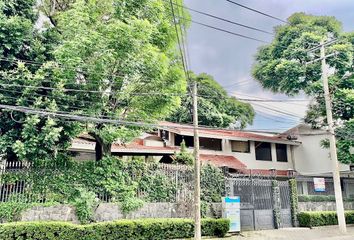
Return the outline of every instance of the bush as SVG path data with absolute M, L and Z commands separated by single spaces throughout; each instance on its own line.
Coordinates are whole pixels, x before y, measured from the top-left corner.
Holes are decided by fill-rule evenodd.
M 298 197 L 298 201 L 301 202 L 335 202 L 335 196 L 333 195 L 299 195 Z M 354 199 L 352 198 L 344 198 L 343 201 L 354 201 Z
M 337 215 L 335 211 L 327 211 L 317 212 L 313 211 L 315 212 L 302 212 L 297 215 L 300 227 L 310 227 L 321 226 L 332 225 L 336 225 L 338 224 Z M 349 224 L 354 224 L 354 211 L 346 211 L 345 213 L 346 223 Z
M 144 219 L 142 220 L 123 220 L 112 222 L 108 222 L 83 225 L 77 225 L 69 223 L 57 222 L 23 222 L 0 224 L 0 239 L 9 240 L 15 239 L 50 240 L 92 240 L 141 239 L 162 239 L 188 238 L 193 237 L 194 231 L 194 225 L 192 220 L 188 219 Z M 229 229 L 229 221 L 225 219 L 202 219 L 202 232 L 203 236 L 212 236 L 223 237 Z

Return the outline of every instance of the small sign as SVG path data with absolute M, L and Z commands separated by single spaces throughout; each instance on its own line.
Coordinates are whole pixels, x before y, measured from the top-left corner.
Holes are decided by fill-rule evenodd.
M 236 197 L 224 197 L 223 200 L 223 217 L 229 219 L 230 221 L 230 228 L 229 232 L 240 232 L 241 228 L 240 227 L 240 197 L 238 196 L 234 196 Z
M 313 178 L 314 184 L 314 188 L 315 192 L 325 192 L 325 179 L 323 178 Z

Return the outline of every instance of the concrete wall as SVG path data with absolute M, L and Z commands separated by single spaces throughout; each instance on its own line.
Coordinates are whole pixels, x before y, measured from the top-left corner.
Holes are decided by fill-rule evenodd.
M 94 220 L 98 222 L 118 220 L 119 219 L 157 218 L 193 218 L 193 205 L 189 203 L 145 203 L 143 207 L 128 214 L 124 214 L 118 204 L 112 203 L 100 203 L 98 207 L 95 209 L 94 216 Z M 79 222 L 75 214 L 75 208 L 67 205 L 57 205 L 59 206 L 45 207 L 34 207 L 23 212 L 20 219 L 22 221 L 66 221 L 75 223 Z M 221 217 L 221 203 L 212 203 L 207 210 L 207 217 Z
M 304 175 L 316 174 L 325 173 L 331 172 L 332 167 L 331 166 L 331 162 L 329 153 L 329 149 L 323 148 L 320 146 L 321 141 L 328 138 L 328 135 L 313 135 L 317 133 L 319 134 L 324 131 L 317 130 L 312 130 L 307 133 L 305 132 L 300 133 L 298 140 L 303 143 L 298 146 L 294 146 L 295 169 L 300 173 Z M 344 171 L 345 170 L 349 170 L 349 165 L 340 164 L 340 170 Z
M 306 211 L 334 211 L 336 210 L 336 206 L 335 202 L 299 202 L 298 205 L 299 212 Z M 344 202 L 344 208 L 347 210 L 354 210 L 354 202 Z

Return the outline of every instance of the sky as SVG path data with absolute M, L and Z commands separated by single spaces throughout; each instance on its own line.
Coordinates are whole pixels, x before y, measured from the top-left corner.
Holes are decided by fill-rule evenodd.
M 192 23 L 188 31 L 187 40 L 190 59 L 190 69 L 197 73 L 205 72 L 211 75 L 232 95 L 242 98 L 289 99 L 284 94 L 275 94 L 262 88 L 258 82 L 251 77 L 251 70 L 258 47 L 262 46 L 262 43 L 242 38 L 200 26 Z M 335 16 L 343 25 L 343 30 L 347 32 L 354 31 L 354 0 L 234 0 L 234 1 L 269 14 L 284 20 L 295 12 L 304 12 L 310 14 Z M 308 101 L 301 101 L 308 98 L 303 95 L 292 97 L 302 100 L 294 102 L 257 103 L 253 104 L 256 114 L 253 125 L 247 129 L 259 130 L 282 131 L 298 124 L 303 117 L 307 108 Z M 185 5 L 191 8 L 261 29 L 272 32 L 273 27 L 283 23 L 229 3 L 225 0 L 185 0 Z M 204 23 L 266 41 L 271 42 L 273 36 L 233 25 L 191 12 L 192 19 Z M 289 113 L 294 116 L 286 115 L 273 111 L 274 108 L 282 112 Z

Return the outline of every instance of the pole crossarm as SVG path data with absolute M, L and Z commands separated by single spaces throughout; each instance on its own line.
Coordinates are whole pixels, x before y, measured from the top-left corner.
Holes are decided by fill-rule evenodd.
M 307 65 L 312 64 L 316 62 L 321 61 L 324 59 L 328 58 L 329 57 L 336 56 L 340 53 L 336 52 L 335 52 L 330 54 L 329 54 L 323 57 L 318 58 L 311 61 L 305 63 L 305 65 Z

